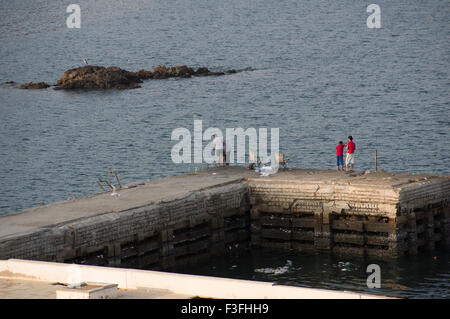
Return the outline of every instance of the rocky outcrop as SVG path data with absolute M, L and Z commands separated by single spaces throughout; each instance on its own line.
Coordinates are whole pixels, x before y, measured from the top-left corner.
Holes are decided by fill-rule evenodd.
M 223 75 L 226 73 L 224 72 L 213 72 L 208 69 L 209 68 L 203 67 L 199 67 L 201 68 L 198 68 L 195 75 L 200 76 L 216 76 Z
M 196 76 L 218 76 L 228 74 L 237 73 L 237 71 L 233 69 L 224 71 L 222 72 L 214 72 L 205 67 L 199 67 L 195 73 Z
M 28 82 L 30 83 L 23 84 L 18 86 L 18 88 L 23 89 L 41 89 L 48 88 L 50 85 L 45 82 Z M 10 80 L 8 84 L 12 84 L 15 82 Z
M 161 79 L 175 77 L 188 78 L 195 74 L 195 71 L 191 68 L 185 65 L 182 65 L 178 66 L 169 67 L 163 66 L 158 66 L 154 67 L 153 78 L 156 79 Z
M 141 78 L 144 78 L 145 74 L 144 70 L 137 72 L 131 72 L 115 67 L 110 67 L 106 68 L 101 66 L 84 66 L 77 68 L 68 70 L 64 72 L 62 76 L 58 79 L 57 84 L 58 87 L 64 89 L 111 89 L 109 88 L 127 89 L 140 87 L 136 83 L 142 83 Z
M 142 79 L 144 80 L 152 78 L 153 75 L 152 72 L 147 70 L 142 69 L 137 72 L 135 72 L 136 76 L 140 79 Z
M 192 68 L 185 65 L 168 67 L 164 66 L 157 66 L 154 68 L 153 79 L 161 79 L 173 77 L 177 77 L 188 78 L 192 76 L 218 76 L 227 74 L 236 73 L 236 70 L 229 70 L 221 72 L 214 72 L 205 67 L 200 67 L 195 72 Z
M 220 72 L 214 72 L 205 67 L 201 67 L 196 70 L 186 65 L 168 66 L 161 65 L 154 67 L 153 72 L 148 70 L 142 69 L 136 72 L 127 71 L 117 67 L 108 67 L 87 65 L 85 66 L 76 68 L 65 71 L 62 76 L 58 79 L 54 89 L 109 89 L 113 88 L 118 89 L 126 89 L 139 88 L 139 84 L 144 80 L 153 79 L 182 78 L 189 78 L 193 76 L 218 76 L 236 72 L 235 70 L 231 70 Z M 35 83 L 30 82 L 19 86 L 19 88 L 27 89 L 48 88 L 50 85 L 44 82 Z

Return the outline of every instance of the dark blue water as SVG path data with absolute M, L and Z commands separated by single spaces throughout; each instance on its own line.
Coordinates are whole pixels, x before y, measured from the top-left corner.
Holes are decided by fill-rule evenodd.
M 95 181 L 110 168 L 116 169 L 123 184 L 191 171 L 196 165 L 176 165 L 171 162 L 170 151 L 175 142 L 169 139 L 174 128 L 183 127 L 193 131 L 194 120 L 203 119 L 203 128 L 280 128 L 280 148 L 291 158 L 290 166 L 304 168 L 335 169 L 335 144 L 352 134 L 357 146 L 355 169 L 362 170 L 373 168 L 373 151 L 378 150 L 380 168 L 390 171 L 450 174 L 450 130 L 449 67 L 450 54 L 449 1 L 376 1 L 381 8 L 382 29 L 369 29 L 366 25 L 368 3 L 357 1 L 218 1 L 130 1 L 77 1 L 81 8 L 81 29 L 66 28 L 66 8 L 70 2 L 7 0 L 0 2 L 0 82 L 13 80 L 17 82 L 40 81 L 55 83 L 65 70 L 82 65 L 83 57 L 92 65 L 115 66 L 134 71 L 163 64 L 171 65 L 184 64 L 194 67 L 206 66 L 212 70 L 238 69 L 247 71 L 221 77 L 157 80 L 148 80 L 137 90 L 74 92 L 43 90 L 21 90 L 0 84 L 0 214 L 22 210 L 37 205 L 89 194 L 100 190 Z
M 432 254 L 423 253 L 416 257 L 411 256 L 389 261 L 375 258 L 347 257 L 340 257 L 329 254 L 314 254 L 264 249 L 232 252 L 219 257 L 215 257 L 209 261 L 198 265 L 175 269 L 176 272 L 191 274 L 270 282 L 285 285 L 324 289 L 353 291 L 365 294 L 388 296 L 398 298 L 425 299 L 450 298 L 450 257 L 443 251 L 437 251 Z M 369 288 L 366 281 L 373 270 L 367 272 L 367 266 L 377 264 L 380 268 L 380 288 Z

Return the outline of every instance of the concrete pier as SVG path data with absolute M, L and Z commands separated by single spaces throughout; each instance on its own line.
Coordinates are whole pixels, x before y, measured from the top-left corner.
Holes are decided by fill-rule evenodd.
M 450 176 L 382 172 L 374 173 L 355 172 L 348 174 L 343 172 L 324 170 L 280 170 L 277 174 L 265 177 L 241 167 L 211 168 L 195 173 L 128 185 L 118 191 L 119 198 L 106 192 L 34 208 L 15 214 L 0 217 L 0 259 L 13 258 L 120 267 L 163 269 L 199 262 L 233 247 L 265 247 L 340 254 L 375 255 L 389 258 L 418 253 L 422 249 L 432 250 L 438 247 L 450 248 Z
M 331 251 L 338 254 L 354 254 L 364 256 L 396 257 L 408 254 L 416 254 L 420 248 L 432 250 L 437 246 L 449 248 L 450 234 L 449 202 L 450 198 L 450 178 L 441 176 L 383 173 L 355 173 L 347 175 L 331 171 L 310 171 L 308 172 L 286 172 L 281 179 L 275 176 L 270 179 L 249 179 L 249 190 L 252 224 L 252 244 L 272 248 L 285 248 L 303 251 Z

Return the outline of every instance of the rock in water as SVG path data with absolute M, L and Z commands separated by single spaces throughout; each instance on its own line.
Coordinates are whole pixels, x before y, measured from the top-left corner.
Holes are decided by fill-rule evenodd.
M 163 79 L 173 77 L 177 77 L 188 78 L 195 74 L 195 71 L 191 68 L 185 65 L 180 65 L 171 67 L 167 67 L 163 65 L 159 66 L 154 67 L 153 78 L 156 79 Z
M 89 65 L 65 71 L 63 75 L 57 80 L 57 86 L 64 89 L 104 89 L 115 88 L 122 89 L 139 87 L 136 83 L 142 83 L 141 79 L 148 75 L 144 70 L 137 72 L 131 72 L 115 67 L 89 66 Z
M 152 78 L 153 75 L 152 72 L 151 72 L 147 70 L 142 69 L 137 72 L 134 73 L 141 79 L 143 79 L 143 80 Z
M 208 68 L 206 67 L 201 67 L 197 69 L 196 74 L 197 75 L 205 75 L 209 73 L 210 72 Z
M 153 72 L 142 69 L 137 72 L 132 72 L 115 67 L 109 67 L 85 65 L 85 66 L 76 68 L 65 71 L 62 76 L 58 79 L 55 89 L 108 89 L 112 88 L 119 89 L 129 89 L 141 87 L 137 83 L 142 83 L 142 80 L 151 79 L 162 79 L 179 77 L 182 78 L 189 78 L 192 76 L 222 75 L 230 73 L 236 73 L 235 69 L 222 72 L 213 72 L 204 67 L 198 68 L 196 72 L 192 68 L 185 65 L 169 66 L 169 67 L 162 65 L 154 67 Z
M 25 89 L 39 89 L 48 88 L 50 85 L 44 82 L 28 82 L 30 83 L 23 84 L 18 86 L 18 88 Z M 13 82 L 12 80 L 11 82 Z
M 161 79 L 168 78 L 168 68 L 165 66 L 156 66 L 155 68 L 154 66 L 153 78 L 156 79 Z
M 213 72 L 208 69 L 209 68 L 204 67 L 199 67 L 195 73 L 195 75 L 200 76 L 216 76 L 223 75 L 226 73 L 224 72 Z M 229 73 L 237 73 L 233 70 L 229 70 L 231 71 L 226 71 Z
M 187 78 L 191 77 L 194 73 L 194 70 L 191 68 L 185 65 L 176 65 L 178 66 L 169 67 L 168 70 L 168 75 L 171 77 L 180 77 Z

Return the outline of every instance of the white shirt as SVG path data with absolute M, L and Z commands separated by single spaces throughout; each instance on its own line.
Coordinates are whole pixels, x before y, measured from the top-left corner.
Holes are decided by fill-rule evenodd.
M 225 144 L 226 152 L 229 153 L 231 152 L 231 143 L 227 143 L 225 140 Z
M 217 138 L 216 136 L 214 140 L 213 141 L 213 145 L 216 150 L 224 149 L 223 148 L 223 137 L 219 136 Z

